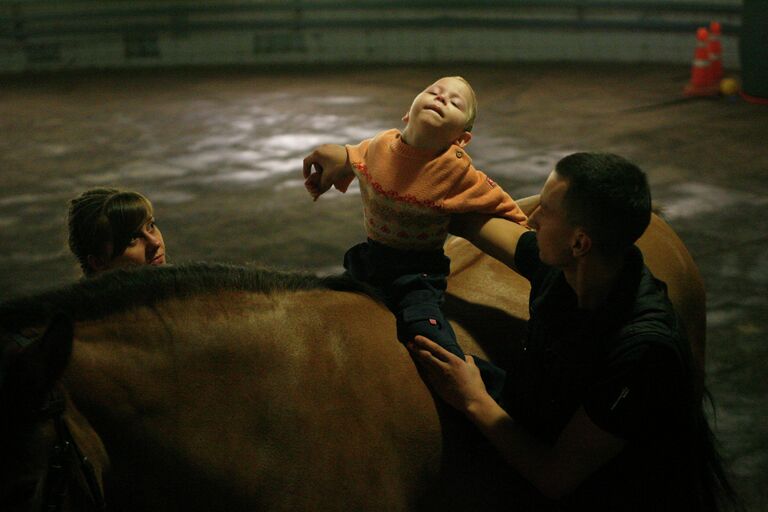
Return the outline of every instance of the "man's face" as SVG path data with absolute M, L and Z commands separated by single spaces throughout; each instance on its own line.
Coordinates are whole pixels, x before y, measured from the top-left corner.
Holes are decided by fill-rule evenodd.
M 548 265 L 563 268 L 569 266 L 574 260 L 572 250 L 576 229 L 568 220 L 564 206 L 564 200 L 569 183 L 555 172 L 551 172 L 540 194 L 540 205 L 529 217 L 529 225 L 537 231 L 537 236 L 541 261 Z
M 404 119 L 410 126 L 422 135 L 428 134 L 437 139 L 444 145 L 449 145 L 455 141 L 464 133 L 469 114 L 470 104 L 472 95 L 467 84 L 460 80 L 452 77 L 448 77 L 439 80 L 417 95 Z

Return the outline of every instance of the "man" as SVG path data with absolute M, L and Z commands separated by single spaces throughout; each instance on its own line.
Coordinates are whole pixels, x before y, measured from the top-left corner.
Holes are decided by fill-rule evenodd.
M 712 444 L 712 437 L 695 390 L 690 350 L 667 297 L 665 286 L 651 275 L 634 243 L 649 224 L 651 203 L 646 177 L 637 166 L 611 154 L 577 153 L 560 160 L 540 193 L 540 204 L 528 220 L 535 233 L 505 220 L 457 216 L 451 229 L 531 280 L 530 317 L 527 339 L 508 374 L 501 404 L 489 396 L 471 355 L 464 361 L 420 336 L 409 347 L 437 394 L 462 413 L 477 427 L 515 471 L 527 480 L 559 510 L 718 510 L 718 494 L 733 495 Z
M 434 391 L 471 421 L 513 470 L 535 488 L 533 499 L 525 498 L 507 505 L 521 510 L 658 511 L 719 511 L 723 496 L 735 505 L 734 493 L 724 474 L 696 387 L 691 353 L 666 294 L 665 286 L 651 275 L 634 243 L 650 222 L 651 199 L 646 177 L 638 167 L 615 154 L 577 153 L 562 159 L 546 181 L 535 209 L 519 202 L 535 232 L 503 219 L 477 215 L 454 215 L 450 229 L 531 280 L 529 334 L 508 368 L 501 399 L 497 402 L 489 395 L 472 356 L 462 359 L 421 336 L 408 346 Z M 327 167 L 346 164 L 335 146 L 322 146 L 304 161 Z M 528 489 L 510 480 L 510 485 L 525 493 Z M 488 455 L 483 450 L 474 459 Z

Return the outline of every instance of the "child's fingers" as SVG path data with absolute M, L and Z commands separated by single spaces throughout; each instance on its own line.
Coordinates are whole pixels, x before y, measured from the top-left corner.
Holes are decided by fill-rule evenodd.
M 304 184 L 306 189 L 313 198 L 316 201 L 320 194 L 316 181 L 311 176 L 305 180 Z
M 304 179 L 308 178 L 311 173 L 312 164 L 311 157 L 312 156 L 305 158 L 303 161 L 303 166 L 302 171 Z
M 312 153 L 303 160 L 303 168 L 302 170 L 304 178 L 308 178 L 313 172 L 313 166 L 316 173 L 322 173 L 322 166 L 316 161 L 317 157 L 317 150 Z

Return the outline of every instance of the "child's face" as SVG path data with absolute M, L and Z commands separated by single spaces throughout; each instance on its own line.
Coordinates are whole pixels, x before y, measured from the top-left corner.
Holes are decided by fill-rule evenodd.
M 449 77 L 440 79 L 416 96 L 409 111 L 403 119 L 408 125 L 407 129 L 416 131 L 419 135 L 433 137 L 435 141 L 447 146 L 462 138 L 467 124 L 472 98 L 472 93 L 466 83 L 456 78 Z

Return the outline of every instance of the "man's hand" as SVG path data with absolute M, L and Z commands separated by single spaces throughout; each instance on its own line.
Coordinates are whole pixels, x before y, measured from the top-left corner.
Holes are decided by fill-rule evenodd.
M 303 161 L 303 176 L 305 180 L 305 187 L 315 201 L 334 184 L 338 190 L 345 191 L 351 179 L 354 175 L 349 164 L 347 153 L 343 146 L 327 144 L 318 147 L 308 156 Z
M 460 411 L 466 413 L 476 404 L 492 399 L 488 394 L 481 377 L 480 370 L 476 365 L 472 356 L 466 356 L 466 361 L 446 350 L 436 343 L 423 336 L 416 336 L 415 340 L 408 344 L 408 348 L 425 371 L 426 377 L 438 395 L 448 403 Z

